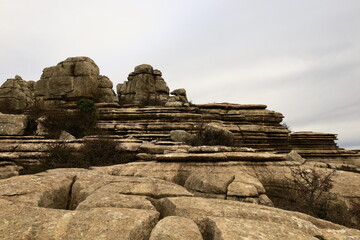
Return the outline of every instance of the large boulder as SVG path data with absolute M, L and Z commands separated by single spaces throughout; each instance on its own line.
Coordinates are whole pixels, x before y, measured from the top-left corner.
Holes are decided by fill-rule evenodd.
M 0 113 L 0 135 L 24 135 L 25 132 L 28 124 L 28 118 L 26 115 L 10 114 L 4 114 Z
M 119 96 L 119 102 L 124 104 L 147 105 L 161 105 L 165 103 L 169 96 L 169 89 L 166 83 L 162 77 L 162 73 L 158 70 L 154 70 L 152 66 L 147 64 L 143 64 L 135 67 L 134 72 L 130 73 L 128 77 L 128 81 L 126 81 L 122 84 L 117 85 L 117 92 Z
M 50 105 L 63 101 L 70 101 L 85 98 L 93 99 L 98 102 L 116 102 L 117 100 L 116 95 L 112 89 L 113 85 L 111 81 L 105 76 L 99 75 L 99 69 L 93 60 L 87 57 L 70 57 L 55 66 L 45 68 L 40 80 L 35 85 L 34 89 L 36 98 L 40 100 L 43 100 Z
M 9 112 L 27 109 L 34 105 L 34 95 L 33 90 L 35 82 L 33 81 L 24 81 L 18 74 L 15 78 L 7 79 L 0 88 L 0 111 L 5 111 Z

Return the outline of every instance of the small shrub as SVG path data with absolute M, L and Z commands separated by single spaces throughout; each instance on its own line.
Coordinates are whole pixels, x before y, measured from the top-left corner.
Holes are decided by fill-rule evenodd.
M 97 120 L 96 112 L 85 112 L 78 110 L 71 111 L 62 109 L 58 109 L 56 110 L 48 110 L 44 112 L 45 120 L 43 123 L 45 128 L 48 130 L 49 136 L 51 138 L 58 138 L 61 132 L 65 131 L 71 134 L 77 138 L 80 138 L 95 132 L 95 128 Z
M 117 164 L 121 164 L 131 162 L 136 160 L 136 154 L 126 151 L 117 149 L 117 144 L 114 140 L 101 137 L 100 138 L 88 140 L 85 141 L 83 146 L 80 150 L 80 154 L 85 162 L 92 166 L 103 166 Z
M 92 113 L 96 111 L 96 109 L 94 101 L 93 101 L 89 99 L 81 99 L 77 101 L 77 106 L 81 112 L 88 113 Z
M 273 186 L 279 185 L 274 189 L 269 189 L 268 194 L 273 201 L 275 206 L 283 209 L 302 212 L 319 218 L 331 220 L 329 219 L 330 208 L 335 196 L 330 191 L 333 186 L 333 181 L 332 179 L 336 172 L 335 170 L 328 172 L 318 169 L 314 167 L 310 169 L 304 169 L 298 166 L 290 168 L 291 174 L 291 178 L 286 178 L 280 182 L 269 181 L 268 185 Z
M 80 157 L 76 150 L 70 146 L 65 142 L 60 142 L 58 143 L 51 144 L 49 148 L 48 147 L 49 156 L 47 160 L 44 164 L 45 168 L 49 169 L 58 168 L 87 168 L 91 165 L 88 162 L 84 161 L 84 159 Z

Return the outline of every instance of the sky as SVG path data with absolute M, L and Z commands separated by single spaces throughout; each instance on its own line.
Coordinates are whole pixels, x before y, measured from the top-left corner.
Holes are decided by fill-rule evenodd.
M 44 68 L 74 56 L 87 56 L 93 59 L 99 67 L 102 75 L 107 75 L 115 85 L 123 82 L 136 65 L 146 63 L 163 72 L 163 76 L 170 89 L 185 88 L 189 99 L 194 103 L 230 102 L 243 104 L 252 103 L 266 104 L 270 110 L 280 112 L 285 116 L 284 120 L 292 131 L 309 131 L 338 133 L 338 146 L 350 149 L 360 149 L 360 0 L 170 0 L 56 0 L 0 0 L 0 84 L 18 74 L 25 80 L 39 80 Z

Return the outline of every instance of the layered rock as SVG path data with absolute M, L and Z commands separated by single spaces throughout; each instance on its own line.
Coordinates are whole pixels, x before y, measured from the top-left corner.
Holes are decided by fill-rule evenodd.
M 108 108 L 99 110 L 99 116 L 98 127 L 110 131 L 114 134 L 120 135 L 125 137 L 132 136 L 144 140 L 170 140 L 170 132 L 173 130 L 183 130 L 192 133 L 198 132 L 201 127 L 209 123 L 215 124 L 233 133 L 234 137 L 234 144 L 245 147 L 250 147 L 267 151 L 289 152 L 288 134 L 291 132 L 280 124 L 283 118 L 282 114 L 266 109 L 266 105 L 217 104 L 204 104 L 191 107 L 166 107 L 132 108 Z
M 342 165 L 354 165 L 360 168 L 359 155 L 354 151 L 347 150 L 338 147 L 335 141 L 338 135 L 329 133 L 307 132 L 295 132 L 290 134 L 289 143 L 292 149 L 296 150 L 302 157 L 309 161 L 322 162 L 332 164 L 337 164 L 339 168 L 347 167 Z
M 128 77 L 128 81 L 126 81 L 122 84 L 117 85 L 117 91 L 119 98 L 120 105 L 121 104 L 150 105 L 159 105 L 164 104 L 167 100 L 169 96 L 169 89 L 166 83 L 162 77 L 162 73 L 158 70 L 154 70 L 152 66 L 147 64 L 141 64 L 143 65 L 136 66 L 133 72 L 130 73 Z
M 87 57 L 70 57 L 55 66 L 49 67 L 44 69 L 40 80 L 35 85 L 34 89 L 36 98 L 40 101 L 44 101 L 44 105 L 51 105 L 69 101 L 77 100 L 83 98 L 93 99 L 98 102 L 117 102 L 116 96 L 112 88 L 113 86 L 111 81 L 105 76 L 99 75 L 100 72 L 98 67 L 93 60 Z
M 18 74 L 15 78 L 7 79 L 0 88 L 0 111 L 8 112 L 12 112 L 24 110 L 29 108 L 34 105 L 34 95 L 33 90 L 35 82 L 33 81 L 24 81 Z
M 274 208 L 229 200 L 211 199 L 194 197 L 182 187 L 167 181 L 144 177 L 118 176 L 111 176 L 100 170 L 58 169 L 34 175 L 14 177 L 0 181 L 0 236 L 5 236 L 8 240 L 29 238 L 38 239 L 100 239 L 132 239 L 136 240 L 149 239 L 240 239 L 246 237 L 250 239 L 288 239 L 289 235 L 293 239 L 356 239 L 360 237 L 360 231 L 351 229 L 299 213 L 286 211 Z M 104 198 L 109 195 L 109 199 Z M 118 201 L 108 201 L 112 199 Z

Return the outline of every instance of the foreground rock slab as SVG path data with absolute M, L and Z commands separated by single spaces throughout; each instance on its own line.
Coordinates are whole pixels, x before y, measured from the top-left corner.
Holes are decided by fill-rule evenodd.
M 91 170 L 79 169 L 55 169 L 33 175 L 17 176 L 6 179 L 0 180 L 0 239 L 12 240 L 23 239 L 37 239 L 41 240 L 56 239 L 96 239 L 173 240 L 182 239 L 186 240 L 217 239 L 229 240 L 236 239 L 285 239 L 289 236 L 293 239 L 360 239 L 360 231 L 348 228 L 302 214 L 259 205 L 230 200 L 211 199 L 196 197 L 181 185 L 168 181 L 151 177 L 126 175 L 128 176 L 119 176 L 108 174 L 110 166 Z M 229 181 L 229 176 L 220 176 L 224 183 L 217 185 L 209 180 L 202 182 L 209 186 L 202 186 L 193 175 L 193 183 L 188 186 L 209 188 L 221 192 Z M 231 178 L 236 185 L 241 183 L 252 184 L 258 193 L 263 193 L 262 185 L 258 185 L 257 179 L 247 178 L 234 174 Z M 165 167 L 161 170 L 166 171 Z
M 16 239 L 33 239 L 42 240 L 57 239 L 61 240 L 80 239 L 130 239 L 143 240 L 147 239 L 152 229 L 156 223 L 159 215 L 157 211 L 122 208 L 98 208 L 87 211 L 76 211 L 58 210 L 35 207 L 31 207 L 21 204 L 15 204 L 4 200 L 0 200 L 1 215 L 0 224 L 0 238 L 9 240 Z

